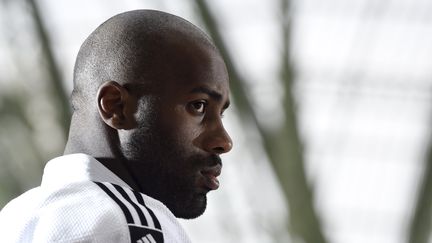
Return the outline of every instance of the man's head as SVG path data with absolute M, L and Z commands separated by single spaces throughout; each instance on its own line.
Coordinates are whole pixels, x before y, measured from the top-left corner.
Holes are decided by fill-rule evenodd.
M 74 75 L 74 90 L 72 96 L 74 111 L 67 152 L 85 152 L 96 157 L 123 179 L 144 193 L 161 201 L 178 217 L 193 218 L 202 214 L 206 206 L 206 193 L 218 187 L 217 177 L 222 167 L 219 155 L 230 150 L 232 143 L 222 124 L 222 114 L 229 104 L 229 93 L 228 76 L 224 62 L 218 51 L 207 36 L 192 24 L 178 17 L 162 12 L 147 10 L 138 10 L 120 14 L 111 18 L 96 29 L 83 44 L 77 58 Z

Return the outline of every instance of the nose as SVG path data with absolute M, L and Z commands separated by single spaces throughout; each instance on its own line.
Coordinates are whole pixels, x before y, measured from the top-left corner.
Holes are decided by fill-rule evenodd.
M 221 122 L 215 127 L 216 128 L 208 133 L 204 142 L 204 148 L 207 152 L 215 154 L 221 154 L 229 152 L 232 149 L 233 143 L 230 137 Z

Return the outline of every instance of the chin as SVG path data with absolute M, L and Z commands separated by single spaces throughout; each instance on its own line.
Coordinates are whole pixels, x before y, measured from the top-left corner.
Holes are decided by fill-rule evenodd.
M 199 194 L 194 197 L 191 201 L 187 202 L 182 205 L 177 205 L 176 209 L 172 211 L 174 215 L 178 218 L 189 219 L 193 219 L 198 217 L 202 215 L 206 209 L 207 203 L 207 198 L 205 194 Z

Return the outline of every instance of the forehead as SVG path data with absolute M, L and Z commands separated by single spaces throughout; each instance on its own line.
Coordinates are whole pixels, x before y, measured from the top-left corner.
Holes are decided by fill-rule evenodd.
M 162 54 L 165 60 L 163 65 L 160 67 L 164 69 L 162 73 L 162 86 L 166 89 L 173 91 L 182 91 L 195 89 L 197 87 L 204 87 L 208 89 L 216 91 L 227 97 L 229 94 L 229 79 L 226 67 L 224 62 L 217 50 L 212 46 L 206 43 L 189 43 L 186 41 L 171 43 L 170 47 Z

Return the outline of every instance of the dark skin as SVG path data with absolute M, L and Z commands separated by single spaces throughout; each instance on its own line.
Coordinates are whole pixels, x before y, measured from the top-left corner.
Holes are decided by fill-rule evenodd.
M 171 39 L 155 61 L 159 70 L 154 71 L 159 75 L 145 84 L 145 88 L 140 88 L 142 83 L 131 80 L 121 82 L 117 80 L 108 80 L 100 86 L 93 103 L 89 102 L 93 109 L 75 113 L 73 118 L 68 142 L 65 153 L 88 153 L 96 158 L 133 188 L 164 203 L 176 217 L 187 218 L 194 218 L 202 214 L 206 207 L 206 195 L 209 191 L 217 189 L 219 185 L 217 178 L 221 172 L 222 164 L 219 156 L 231 150 L 232 142 L 222 123 L 222 114 L 229 105 L 229 88 L 227 71 L 223 60 L 214 47 L 184 36 Z

